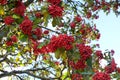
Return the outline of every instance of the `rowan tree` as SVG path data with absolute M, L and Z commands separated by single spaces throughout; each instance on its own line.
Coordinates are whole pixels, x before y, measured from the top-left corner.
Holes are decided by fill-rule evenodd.
M 118 17 L 120 12 L 119 13 L 120 1 L 118 0 L 0 0 L 0 78 L 9 77 L 13 80 L 50 80 L 111 80 L 115 78 L 116 80 L 120 80 L 120 69 L 115 62 L 113 55 L 114 51 L 113 50 L 109 51 L 110 50 L 102 51 L 100 49 L 99 44 L 91 44 L 92 41 L 98 41 L 101 35 L 94 22 L 96 20 L 99 18 L 99 12 L 102 11 L 107 15 L 112 11 Z M 101 64 L 101 60 L 107 61 L 107 65 L 103 66 Z

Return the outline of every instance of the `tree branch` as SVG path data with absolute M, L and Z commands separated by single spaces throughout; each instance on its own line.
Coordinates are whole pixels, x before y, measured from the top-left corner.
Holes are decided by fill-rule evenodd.
M 53 30 L 46 27 L 44 27 L 39 24 L 38 26 L 42 28 L 46 29 L 52 32 L 59 34 L 61 34 L 61 33 Z
M 27 8 L 32 2 L 33 4 L 34 0 L 33 0 L 28 0 L 24 3 Z
M 14 75 L 17 77 L 21 80 L 25 80 L 23 79 L 18 75 Z
M 58 78 L 50 78 L 52 77 L 46 78 L 32 74 L 31 71 L 46 70 L 46 68 L 36 68 L 34 69 L 28 69 L 23 71 L 21 70 L 16 71 L 16 70 L 10 72 L 4 71 L 5 72 L 0 74 L 0 78 L 8 76 L 15 75 L 16 77 L 16 74 L 26 74 L 33 77 L 44 80 L 56 79 L 60 79 Z

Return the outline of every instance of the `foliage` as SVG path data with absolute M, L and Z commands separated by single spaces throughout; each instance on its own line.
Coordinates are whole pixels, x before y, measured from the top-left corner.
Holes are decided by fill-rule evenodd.
M 104 80 L 111 80 L 115 78 L 118 80 L 120 79 L 120 69 L 115 62 L 113 56 L 114 52 L 113 50 L 109 51 L 102 52 L 99 48 L 99 44 L 91 44 L 92 41 L 99 40 L 101 35 L 94 22 L 95 19 L 96 21 L 99 17 L 98 13 L 102 10 L 107 16 L 112 10 L 118 17 L 120 12 L 119 13 L 120 1 L 118 0 L 107 0 L 109 1 L 101 0 L 45 0 L 0 0 L 0 78 L 5 77 L 10 77 L 11 79 L 26 80 L 38 79 L 41 80 L 99 80 L 97 79 Z M 105 66 L 101 66 L 101 60 L 105 60 L 107 62 Z

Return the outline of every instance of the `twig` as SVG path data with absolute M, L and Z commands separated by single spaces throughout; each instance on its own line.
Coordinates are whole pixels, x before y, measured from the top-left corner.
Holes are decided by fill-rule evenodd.
M 58 34 L 62 34 L 61 33 L 53 30 L 46 27 L 44 27 L 40 25 L 37 25 L 40 27 L 48 30 Z

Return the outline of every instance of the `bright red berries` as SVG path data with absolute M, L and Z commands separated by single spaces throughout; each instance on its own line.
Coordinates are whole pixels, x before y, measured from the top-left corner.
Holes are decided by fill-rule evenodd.
M 73 30 L 76 26 L 76 23 L 75 22 L 71 22 L 70 25 L 70 26 Z
M 24 34 L 31 35 L 32 27 L 33 24 L 31 20 L 27 19 L 26 19 L 20 24 L 20 28 Z
M 88 12 L 87 12 L 86 16 L 87 18 L 91 18 L 92 14 L 90 11 Z
M 7 0 L 0 0 L 0 5 L 5 5 L 7 2 Z
M 83 80 L 82 77 L 82 75 L 75 73 L 76 74 L 72 74 L 72 80 Z
M 42 33 L 47 34 L 49 34 L 49 32 L 50 31 L 46 30 Z
M 7 46 L 11 46 L 19 40 L 17 39 L 16 35 L 11 36 L 10 38 L 6 43 Z
M 85 60 L 79 59 L 81 60 L 76 61 L 78 62 L 69 61 L 69 64 L 72 68 L 77 70 L 82 69 L 83 70 L 86 66 Z
M 82 60 L 85 60 L 91 57 L 92 52 L 92 48 L 89 46 L 84 45 L 86 44 L 77 44 L 78 50 L 79 48 L 80 55 Z
M 93 11 L 95 11 L 99 9 L 99 7 L 97 6 L 93 6 Z
M 115 62 L 114 58 L 113 58 L 110 64 L 111 65 L 106 66 L 105 69 L 106 74 L 107 73 L 111 73 L 115 71 L 116 70 L 116 66 L 117 64 Z
M 6 25 L 11 25 L 14 21 L 14 19 L 10 16 L 8 16 L 4 18 L 4 21 Z
M 12 46 L 13 45 L 12 41 L 7 41 L 6 44 L 8 46 Z
M 38 45 L 41 44 L 41 43 L 38 44 L 36 41 L 32 40 L 33 45 L 32 49 L 33 47 L 35 55 L 38 55 L 40 53 L 46 53 L 53 52 L 60 48 L 63 48 L 67 50 L 73 49 L 71 48 L 73 47 L 72 44 L 74 42 L 74 38 L 71 36 L 69 36 L 65 34 L 61 34 L 57 37 L 58 36 L 53 36 L 50 41 L 51 42 L 45 45 L 40 48 L 38 48 Z
M 117 67 L 117 72 L 120 73 L 120 67 Z
M 97 74 L 96 72 L 92 78 L 92 80 L 111 80 L 110 75 L 106 73 L 102 72 L 97 72 Z
M 35 14 L 36 18 L 41 18 L 43 16 L 40 12 L 36 12 Z
M 86 65 L 86 60 L 91 57 L 92 52 L 92 48 L 89 46 L 84 45 L 86 44 L 78 44 L 76 45 L 79 51 L 80 56 L 80 60 L 79 58 L 77 62 L 71 61 L 69 61 L 70 66 L 74 69 L 78 69 L 76 70 L 81 69 L 82 69 L 86 68 L 87 64 Z
M 82 20 L 82 19 L 78 14 L 76 17 L 75 15 L 75 19 L 77 22 L 81 22 Z
M 51 52 L 50 51 L 48 45 L 44 45 L 40 46 L 38 46 L 42 44 L 42 43 L 32 40 L 31 41 L 33 45 L 32 46 L 34 54 L 35 55 L 43 54 Z
M 74 21 L 73 21 L 69 24 L 72 29 L 74 29 L 76 26 L 77 22 L 81 22 L 82 20 L 82 19 L 78 14 L 76 17 L 75 15 Z
M 46 0 L 50 3 L 51 3 L 48 8 L 48 10 L 49 14 L 53 17 L 62 17 L 63 9 L 64 8 L 60 6 L 60 4 L 61 0 Z
M 53 52 L 59 48 L 63 48 L 67 50 L 69 50 L 73 48 L 72 43 L 74 42 L 74 38 L 71 36 L 69 36 L 65 34 L 61 34 L 57 37 L 58 36 L 53 36 L 50 41 L 49 46 L 49 50 L 50 48 L 52 52 Z
M 49 14 L 53 17 L 62 17 L 63 10 L 64 9 L 60 7 L 55 5 L 50 5 L 48 8 L 48 10 Z
M 41 28 L 37 28 L 32 31 L 33 33 L 33 35 L 35 35 L 34 39 L 40 39 L 42 36 L 42 29 Z
M 56 5 L 60 4 L 61 0 L 47 0 L 48 2 L 54 5 Z
M 16 36 L 17 35 L 13 35 L 12 37 L 11 35 L 11 39 L 13 42 L 17 42 L 18 40 Z
M 103 59 L 103 55 L 101 50 L 97 50 L 95 53 L 98 58 L 99 59 Z
M 21 16 L 24 16 L 24 11 L 25 13 L 26 8 L 24 4 L 25 3 L 23 3 L 19 0 L 18 2 L 17 0 L 16 6 L 14 10 L 15 13 Z
M 39 48 L 38 50 L 39 43 L 36 41 L 31 40 L 32 44 L 32 48 L 33 48 L 34 55 L 38 55 L 39 53 Z
M 61 63 L 57 61 L 56 60 L 55 65 L 59 65 Z

